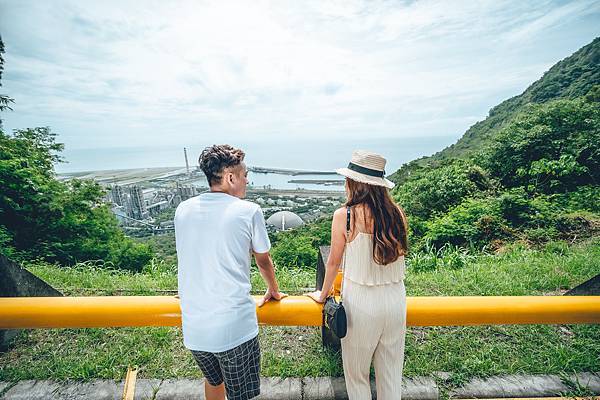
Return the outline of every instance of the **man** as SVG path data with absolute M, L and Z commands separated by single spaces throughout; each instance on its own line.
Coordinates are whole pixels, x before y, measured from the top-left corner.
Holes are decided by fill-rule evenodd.
M 178 206 L 175 216 L 175 227 L 178 262 L 178 288 L 181 304 L 184 345 L 191 351 L 205 377 L 205 395 L 207 400 L 224 400 L 226 391 L 228 400 L 251 399 L 260 393 L 260 350 L 258 340 L 258 328 L 255 303 L 250 294 L 250 260 L 253 253 L 260 272 L 268 287 L 265 295 L 259 302 L 259 306 L 272 299 L 279 300 L 285 296 L 279 291 L 270 254 L 270 244 L 262 211 L 258 205 L 244 200 L 248 181 L 243 151 L 228 145 L 215 145 L 205 149 L 200 156 L 199 163 L 209 182 L 210 191 L 185 201 Z

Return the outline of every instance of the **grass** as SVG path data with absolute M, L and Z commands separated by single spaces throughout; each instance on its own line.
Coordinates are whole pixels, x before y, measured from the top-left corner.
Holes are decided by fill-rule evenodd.
M 151 260 L 150 264 L 140 273 L 134 273 L 124 270 L 108 268 L 98 263 L 83 263 L 70 267 L 60 267 L 52 264 L 40 263 L 26 266 L 30 271 L 67 296 L 90 295 L 151 295 L 176 293 L 177 285 L 176 270 L 174 266 L 161 261 Z
M 518 326 L 444 327 L 413 327 L 408 329 L 405 362 L 405 376 L 427 376 L 439 371 L 451 372 L 454 380 L 514 373 L 548 373 L 559 374 L 583 371 L 600 371 L 600 325 L 524 325 Z M 9 352 L 0 354 L 0 380 L 124 378 L 128 364 L 140 367 L 140 378 L 199 377 L 199 372 L 191 356 L 183 347 L 180 328 L 160 328 L 72 329 L 34 330 L 20 334 Z M 496 255 L 481 254 L 467 256 L 459 268 L 449 268 L 440 263 L 437 269 L 421 272 L 409 271 L 406 281 L 408 296 L 438 295 L 443 296 L 478 295 L 559 295 L 568 289 L 600 273 L 600 239 L 570 246 L 557 241 L 537 250 L 515 245 Z M 166 263 L 155 261 L 139 274 L 105 269 L 88 264 L 67 269 L 45 264 L 30 265 L 30 270 L 68 295 L 112 295 L 119 294 L 146 295 L 175 293 L 176 279 L 174 268 Z M 306 327 L 264 327 L 260 331 L 262 354 L 262 373 L 266 376 L 341 376 L 342 370 L 340 356 L 321 349 L 320 328 Z M 314 285 L 314 271 L 282 269 L 277 272 L 282 289 L 294 294 Z M 253 288 L 258 292 L 265 289 L 256 270 L 252 273 Z
M 411 274 L 409 260 L 409 272 L 406 279 L 407 294 L 411 296 L 457 296 L 474 295 L 489 296 L 493 295 L 508 296 L 551 294 L 560 295 L 565 290 L 573 287 L 591 278 L 600 273 L 600 239 L 597 239 L 570 247 L 560 242 L 553 242 L 540 249 L 533 249 L 517 245 L 507 247 L 499 254 L 482 254 L 468 259 L 465 266 L 461 268 L 429 271 Z
M 44 263 L 39 263 L 28 266 L 30 271 L 66 295 L 140 295 L 177 294 L 177 284 L 176 267 L 161 260 L 154 259 L 141 273 L 134 273 L 124 270 L 107 268 L 97 263 L 83 263 L 70 267 L 59 267 L 55 265 Z M 277 274 L 279 286 L 289 294 L 300 294 L 315 286 L 315 270 L 304 270 L 296 269 L 281 269 Z M 266 286 L 257 269 L 253 267 L 251 271 L 252 293 L 257 294 L 264 292 Z

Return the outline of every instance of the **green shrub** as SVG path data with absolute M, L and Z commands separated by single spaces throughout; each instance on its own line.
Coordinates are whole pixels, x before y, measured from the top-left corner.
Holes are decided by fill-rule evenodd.
M 426 222 L 427 230 L 421 242 L 422 245 L 431 245 L 437 248 L 442 248 L 446 243 L 458 246 L 473 246 L 480 248 L 497 240 L 521 239 L 536 243 L 542 243 L 563 237 L 570 237 L 575 235 L 588 236 L 593 233 L 592 216 L 584 213 L 573 213 L 563 208 L 556 202 L 552 201 L 553 196 L 541 195 L 531 197 L 521 188 L 516 188 L 502 193 L 496 196 L 480 198 L 470 198 L 453 208 L 447 213 L 433 220 Z
M 538 244 L 545 243 L 552 240 L 558 239 L 559 233 L 557 229 L 553 227 L 548 227 L 544 228 L 540 227 L 536 227 L 532 228 L 524 229 L 521 234 L 522 238 L 530 242 L 536 243 Z
M 421 240 L 427 231 L 427 220 L 422 219 L 416 216 L 407 215 L 408 225 L 408 236 L 409 252 L 416 251 L 420 250 L 423 244 Z
M 489 189 L 493 186 L 492 181 L 489 180 L 485 171 L 479 167 L 467 161 L 458 160 L 438 168 L 424 170 L 403 184 L 395 188 L 393 192 L 394 200 L 403 207 L 409 216 L 427 219 L 438 213 L 446 212 L 451 207 L 458 204 L 465 198 L 479 191 Z
M 280 267 L 315 268 L 317 263 L 318 253 L 317 249 L 313 244 L 313 240 L 309 237 L 300 235 L 294 236 L 296 237 L 286 235 L 278 240 L 271 250 L 272 257 L 276 266 Z
M 564 209 L 576 211 L 589 211 L 597 213 L 600 213 L 600 185 L 587 185 L 576 188 L 575 190 L 565 193 L 557 194 L 552 197 L 553 201 Z
M 516 188 L 505 192 L 497 197 L 501 215 L 513 228 L 521 229 L 532 228 L 540 228 L 558 225 L 564 213 L 558 205 L 550 200 L 550 197 L 544 195 L 532 196 L 527 194 L 523 188 Z
M 494 239 L 506 238 L 509 234 L 506 220 L 502 217 L 498 201 L 493 198 L 469 198 L 443 215 L 427 223 L 427 232 L 424 237 L 425 242 L 437 248 L 449 244 L 457 246 L 467 246 L 482 247 Z
M 116 267 L 133 271 L 141 271 L 148 262 L 152 259 L 153 255 L 152 249 L 147 244 L 134 242 L 133 240 L 129 239 L 113 244 L 106 255 L 106 259 L 114 264 Z

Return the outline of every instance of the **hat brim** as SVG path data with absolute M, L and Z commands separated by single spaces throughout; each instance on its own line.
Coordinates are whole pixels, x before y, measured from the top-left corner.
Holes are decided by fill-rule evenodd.
M 384 177 L 375 177 L 367 175 L 351 170 L 347 168 L 339 168 L 334 171 L 338 174 L 344 176 L 355 181 L 367 184 L 386 187 L 390 189 L 394 188 L 395 184 L 389 180 Z

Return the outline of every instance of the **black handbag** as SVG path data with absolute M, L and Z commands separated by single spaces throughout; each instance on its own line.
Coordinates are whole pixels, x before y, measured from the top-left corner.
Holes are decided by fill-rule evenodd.
M 342 302 L 343 290 L 343 283 L 344 279 L 342 277 L 340 299 L 339 303 L 336 301 L 334 296 L 327 297 L 323 308 L 323 318 L 325 326 L 328 328 L 340 339 L 344 338 L 347 333 L 347 319 L 345 309 Z M 347 206 L 346 241 L 347 243 L 350 227 L 350 207 Z M 344 275 L 345 269 L 346 254 L 344 254 L 344 258 L 342 272 Z
M 335 336 L 341 339 L 345 337 L 347 332 L 347 320 L 345 310 L 343 305 L 340 300 L 339 304 L 332 295 L 326 299 L 323 309 L 324 318 L 325 326 L 333 332 Z

